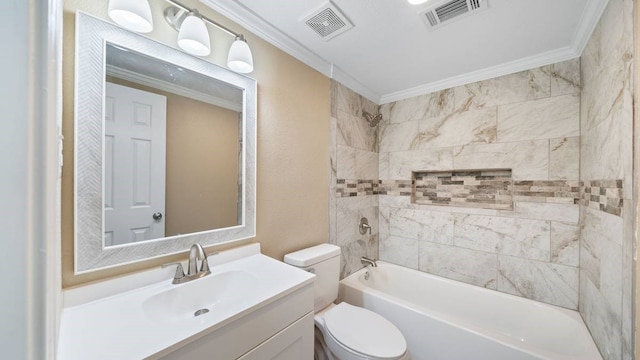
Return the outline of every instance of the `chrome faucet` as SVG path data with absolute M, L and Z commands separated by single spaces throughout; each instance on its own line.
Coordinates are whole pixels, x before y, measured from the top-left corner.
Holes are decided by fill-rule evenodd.
M 375 259 L 371 259 L 366 257 L 362 257 L 361 259 L 361 263 L 366 264 L 367 266 L 369 265 L 373 267 L 377 267 L 377 264 Z
M 208 263 L 208 258 L 201 245 L 196 243 L 197 244 L 192 245 L 189 252 L 189 258 L 187 270 L 187 274 L 185 274 L 181 263 L 171 263 L 162 265 L 163 268 L 168 266 L 175 265 L 177 266 L 175 274 L 172 283 L 175 284 L 182 284 L 211 274 Z M 200 267 L 198 270 L 198 261 L 200 261 Z

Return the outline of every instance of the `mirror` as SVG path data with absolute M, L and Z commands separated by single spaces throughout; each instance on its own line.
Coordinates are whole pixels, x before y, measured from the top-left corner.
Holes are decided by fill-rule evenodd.
M 255 144 L 256 84 L 253 80 L 83 13 L 77 13 L 75 136 L 76 140 L 75 175 L 75 267 L 77 274 L 187 250 L 195 242 L 207 245 L 255 237 Z

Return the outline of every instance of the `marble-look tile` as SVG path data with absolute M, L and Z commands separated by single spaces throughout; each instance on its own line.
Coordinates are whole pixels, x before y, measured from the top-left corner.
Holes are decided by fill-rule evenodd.
M 582 206 L 583 224 L 581 232 L 580 261 L 582 274 L 594 287 L 600 293 L 603 300 L 607 303 L 609 310 L 598 306 L 594 305 L 594 311 L 613 311 L 620 317 L 621 311 L 623 286 L 622 281 L 623 247 L 622 243 L 623 231 L 623 221 L 620 217 Z
M 580 228 L 578 225 L 559 222 L 551 222 L 550 228 L 551 250 L 551 262 L 554 263 L 571 266 L 579 266 L 579 248 Z
M 390 179 L 399 180 L 412 180 L 412 171 L 426 171 L 430 170 L 437 171 L 449 170 L 453 169 L 453 157 L 452 148 L 441 148 L 429 150 L 419 150 L 396 152 L 389 153 L 389 175 Z
M 580 130 L 580 100 L 578 94 L 572 94 L 500 106 L 498 107 L 497 142 L 505 142 L 580 136 Z
M 378 169 L 379 163 L 378 153 L 361 150 L 355 150 L 355 179 L 378 180 Z
M 630 200 L 632 196 L 632 185 L 633 171 L 632 167 L 633 145 L 633 124 L 632 115 L 601 123 L 594 130 L 584 131 L 581 138 L 580 178 L 586 180 L 623 179 L 624 198 Z
M 339 112 L 356 117 L 363 117 L 363 111 L 373 114 L 378 114 L 378 105 L 353 91 L 340 83 L 334 81 L 335 85 L 331 90 L 335 92 L 336 111 Z
M 593 338 L 604 359 L 607 360 L 619 360 L 622 356 L 621 316 L 617 309 L 611 307 L 603 297 L 601 292 L 592 284 L 587 277 L 583 276 L 581 269 L 580 282 L 580 298 L 579 311 Z
M 580 76 L 580 58 L 576 58 L 551 65 L 551 96 L 556 96 L 570 94 L 579 94 L 581 85 Z
M 433 243 L 448 244 L 453 244 L 453 233 L 454 220 L 452 214 L 445 212 L 426 211 L 407 209 L 391 209 L 389 215 L 389 232 L 392 236 L 396 236 L 423 241 L 428 241 Z
M 379 230 L 378 231 L 380 235 L 389 235 L 390 233 L 390 228 L 389 223 L 391 208 L 387 206 L 379 206 L 378 208 L 379 212 L 378 219 Z
M 514 210 L 500 210 L 473 208 L 453 207 L 446 207 L 429 205 L 411 204 L 410 197 L 404 196 L 395 196 L 379 195 L 379 201 L 382 206 L 387 206 L 393 208 L 401 208 L 427 211 L 444 212 L 455 214 L 466 214 L 492 216 L 538 220 L 555 221 L 573 224 L 578 224 L 580 217 L 580 206 L 573 204 L 539 203 L 520 202 L 516 203 Z
M 344 278 L 356 271 L 364 267 L 360 260 L 363 256 L 375 259 L 379 258 L 379 244 L 378 235 L 373 235 L 341 245 L 341 264 L 340 279 Z
M 497 274 L 497 255 L 480 251 L 458 248 L 453 246 L 423 242 L 419 242 L 419 269 L 422 271 L 455 280 L 491 289 L 496 289 L 497 282 L 496 278 Z
M 512 169 L 512 176 L 514 180 L 548 180 L 549 152 L 549 140 L 533 140 L 531 141 L 475 145 L 470 145 L 459 147 L 455 147 L 453 151 L 453 165 L 455 169 Z
M 469 110 L 492 107 L 507 104 L 543 98 L 550 96 L 550 86 L 551 78 L 549 65 L 496 78 L 460 86 L 455 88 L 455 106 L 457 110 Z
M 544 261 L 550 261 L 550 227 L 547 221 L 471 215 L 455 214 L 454 219 L 454 244 L 458 247 L 526 258 Z
M 389 237 L 380 242 L 380 247 L 379 251 L 380 255 L 380 259 L 392 263 L 414 269 L 418 269 L 419 240 L 409 239 L 393 236 L 389 236 Z
M 498 269 L 497 290 L 539 301 L 575 310 L 578 306 L 578 297 L 579 277 L 578 268 L 573 267 L 501 255 L 498 258 Z
M 379 148 L 380 152 L 404 151 L 412 149 L 415 145 L 419 130 L 419 121 L 410 121 L 406 122 L 386 125 L 380 125 L 379 136 Z
M 332 79 L 330 82 L 330 113 L 332 118 L 337 118 L 338 116 L 338 96 L 339 86 L 340 86 L 338 82 Z
M 371 128 L 366 121 L 359 117 L 339 113 L 337 128 L 337 144 L 374 152 L 378 152 L 377 128 Z
M 579 179 L 580 151 L 580 137 L 567 137 L 569 138 L 550 139 L 549 160 L 549 180 L 575 180 Z
M 636 215 L 633 209 L 636 205 L 631 202 L 624 203 L 623 218 L 624 225 L 623 234 L 623 238 L 622 287 L 623 291 L 622 296 L 622 309 L 621 313 L 622 323 L 622 327 L 623 359 L 627 358 L 632 359 L 629 355 L 633 353 L 634 347 L 634 311 L 633 306 L 635 299 L 634 294 L 635 290 L 634 285 L 634 275 L 635 271 L 634 262 L 634 257 L 636 253 L 634 246 L 635 231 L 634 218 Z
M 383 118 L 389 119 L 389 123 L 399 123 L 408 121 L 412 121 L 449 114 L 454 111 L 454 93 L 452 89 L 448 89 L 428 94 L 418 96 L 403 100 L 382 105 L 380 108 L 380 113 L 383 114 Z
M 330 164 L 329 173 L 329 228 L 329 243 L 333 244 L 337 244 L 336 223 L 337 200 L 336 195 L 337 165 L 337 146 L 336 142 L 337 126 L 337 120 L 335 117 L 331 117 L 330 122 L 329 145 L 329 160 Z
M 579 205 L 573 204 L 534 203 L 516 203 L 515 214 L 511 215 L 516 217 L 539 220 L 544 220 L 564 222 L 574 224 L 578 224 L 580 217 L 580 212 Z M 500 214 L 504 216 L 504 212 Z
M 369 195 L 370 196 L 343 197 L 337 199 L 336 220 L 336 243 L 341 246 L 360 239 L 364 239 L 369 235 L 361 235 L 359 232 L 359 222 L 362 217 L 367 217 L 372 228 L 372 234 L 377 234 L 378 224 L 377 196 Z
M 396 179 L 391 179 L 389 173 L 389 153 L 387 152 L 382 152 L 378 154 L 378 180 L 394 180 Z
M 425 149 L 465 145 L 475 143 L 491 143 L 496 141 L 496 130 L 497 108 L 482 109 L 474 111 L 458 112 L 453 113 L 443 116 L 420 120 L 419 125 L 419 132 L 417 141 L 412 148 L 419 149 Z
M 352 147 L 341 145 L 337 145 L 337 162 L 336 164 L 337 170 L 336 174 L 338 179 L 357 179 L 356 170 L 356 149 Z

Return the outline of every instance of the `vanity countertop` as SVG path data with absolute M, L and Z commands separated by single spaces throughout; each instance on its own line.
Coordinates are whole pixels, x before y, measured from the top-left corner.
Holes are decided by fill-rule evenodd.
M 62 312 L 58 357 L 65 360 L 86 359 L 140 359 L 172 351 L 215 331 L 232 322 L 287 295 L 312 283 L 314 275 L 300 270 L 261 254 L 257 253 L 222 264 L 211 266 L 211 277 L 240 272 L 257 280 L 251 282 L 250 296 L 240 296 L 232 301 L 227 302 L 223 308 L 211 307 L 211 311 L 199 316 L 167 317 L 157 316 L 157 312 L 150 312 L 149 301 L 170 291 L 174 292 L 182 287 L 186 296 L 193 296 L 193 287 L 188 292 L 186 287 L 208 277 L 179 285 L 171 285 L 171 278 L 135 289 L 67 307 Z M 184 299 L 173 296 L 172 300 L 176 301 L 172 309 L 180 306 Z

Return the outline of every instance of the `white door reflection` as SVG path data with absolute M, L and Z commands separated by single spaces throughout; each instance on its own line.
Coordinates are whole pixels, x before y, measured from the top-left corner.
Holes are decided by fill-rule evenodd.
M 165 237 L 165 208 L 166 126 L 167 100 L 164 96 L 108 82 L 106 86 L 105 107 L 104 178 L 104 246 L 113 246 Z

